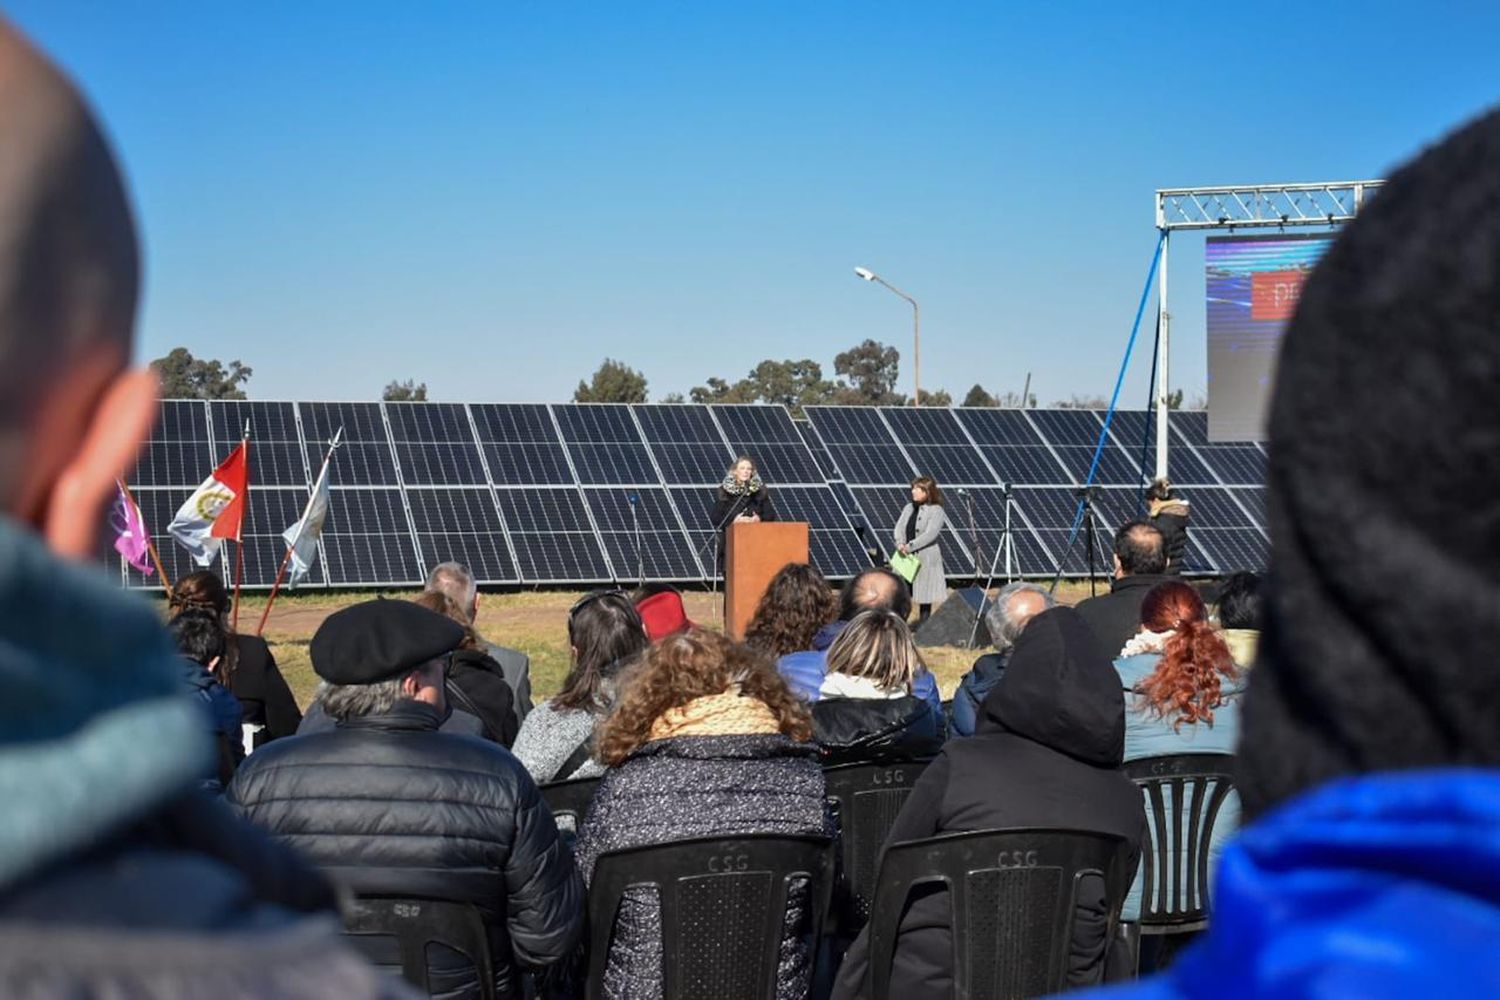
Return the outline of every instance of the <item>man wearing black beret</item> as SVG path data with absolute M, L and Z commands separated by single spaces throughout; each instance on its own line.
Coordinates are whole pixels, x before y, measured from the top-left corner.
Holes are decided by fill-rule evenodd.
M 443 684 L 451 656 L 465 635 L 454 621 L 411 602 L 378 600 L 347 607 L 330 616 L 314 635 L 310 650 L 315 671 L 324 681 L 318 696 L 335 729 L 269 744 L 242 764 L 226 796 L 244 815 L 303 852 L 354 894 L 434 898 L 475 904 L 488 924 L 498 998 L 520 997 L 519 968 L 548 966 L 568 955 L 581 934 L 584 895 L 570 852 L 559 840 L 554 822 L 530 776 L 511 754 L 493 742 L 437 731 L 448 713 Z M 465 997 L 478 995 L 474 969 L 454 952 L 428 956 L 433 992 Z

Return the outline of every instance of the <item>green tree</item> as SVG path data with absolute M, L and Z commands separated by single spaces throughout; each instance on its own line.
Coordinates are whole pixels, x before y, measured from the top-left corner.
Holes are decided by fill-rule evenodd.
M 688 401 L 682 392 L 673 392 L 665 395 L 658 401 L 662 404 L 667 405 L 677 405 L 684 404 Z
M 173 399 L 245 399 L 247 393 L 240 387 L 250 379 L 253 370 L 237 360 L 231 361 L 227 368 L 220 360 L 195 358 L 187 348 L 180 347 L 150 363 L 161 381 L 162 398 Z
M 731 383 L 719 377 L 709 377 L 704 385 L 695 387 L 690 390 L 689 395 L 693 403 L 701 404 L 720 403 L 754 403 L 757 397 L 754 385 L 747 379 Z
M 574 402 L 643 403 L 647 400 L 647 379 L 642 373 L 614 359 L 606 358 L 589 382 L 580 381 L 573 397 Z
M 1052 404 L 1052 408 L 1071 409 L 1107 409 L 1110 401 L 1100 396 L 1086 396 L 1075 394 L 1067 401 L 1057 401 Z
M 962 406 L 969 407 L 996 407 L 1000 405 L 999 400 L 984 389 L 982 385 L 975 383 L 963 399 Z
M 1037 396 L 1033 393 L 1029 394 L 1023 403 L 1021 394 L 1010 389 L 996 398 L 995 405 L 1004 408 L 1035 408 L 1037 404 Z
M 947 408 L 953 405 L 952 396 L 948 391 L 941 389 L 929 392 L 924 390 L 919 396 L 919 406 L 934 407 Z
M 383 401 L 428 401 L 427 388 L 425 383 L 418 384 L 413 380 L 409 379 L 404 381 L 392 381 L 386 385 L 382 395 Z
M 821 404 L 829 401 L 836 389 L 834 383 L 824 379 L 821 365 L 811 359 L 774 361 L 767 359 L 751 371 L 747 380 L 759 401 L 787 406 L 794 416 L 800 417 L 804 406 Z
M 899 371 L 899 350 L 868 338 L 860 344 L 835 356 L 834 371 L 840 378 L 835 398 L 839 402 L 854 405 L 897 405 L 905 402 L 905 398 L 894 391 Z

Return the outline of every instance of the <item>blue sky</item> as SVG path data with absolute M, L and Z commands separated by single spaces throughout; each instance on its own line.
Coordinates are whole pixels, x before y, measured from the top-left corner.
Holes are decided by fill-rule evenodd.
M 1500 98 L 1500 5 L 1488 3 L 1186 5 L 885 3 L 130 3 L 18 0 L 6 13 L 80 80 L 109 127 L 133 186 L 148 254 L 139 354 L 145 360 L 177 347 L 253 365 L 252 398 L 374 398 L 390 378 L 418 378 L 440 399 L 560 400 L 608 354 L 645 371 L 654 398 L 718 375 L 737 378 L 762 358 L 813 357 L 831 374 L 833 354 L 868 336 L 899 346 L 909 392 L 910 312 L 902 301 L 852 275 L 862 263 L 915 295 L 923 305 L 923 386 L 961 394 L 973 383 L 1019 390 L 1028 370 L 1041 401 L 1109 392 L 1153 248 L 1152 191 L 1164 186 L 1373 178 Z M 1174 381 L 1192 394 L 1204 387 L 1202 238 L 1173 239 Z M 1143 403 L 1150 347 L 1134 363 L 1125 402 Z

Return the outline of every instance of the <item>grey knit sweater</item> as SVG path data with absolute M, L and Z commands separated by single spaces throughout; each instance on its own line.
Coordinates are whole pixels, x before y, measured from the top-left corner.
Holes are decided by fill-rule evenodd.
M 557 709 L 550 699 L 532 709 L 521 724 L 512 751 L 538 784 L 569 778 L 596 777 L 604 773 L 605 767 L 591 758 L 570 775 L 558 775 L 558 770 L 591 734 L 598 719 L 591 712 L 579 709 Z

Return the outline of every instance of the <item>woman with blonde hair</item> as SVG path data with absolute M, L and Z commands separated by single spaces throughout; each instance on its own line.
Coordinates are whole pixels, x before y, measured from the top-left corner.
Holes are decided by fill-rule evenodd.
M 947 523 L 941 492 L 933 477 L 923 474 L 912 481 L 910 487 L 910 501 L 903 509 L 896 523 L 893 534 L 898 553 L 915 557 L 921 562 L 916 574 L 911 580 L 912 600 L 918 607 L 919 623 L 929 618 L 933 604 L 941 604 L 947 597 L 946 577 L 939 541 L 940 533 Z
M 926 699 L 913 694 L 915 679 L 927 669 L 905 622 L 894 612 L 870 609 L 855 616 L 828 650 L 826 674 L 812 712 L 814 734 L 826 764 L 921 759 L 935 755 L 941 748 L 945 733 L 941 717 Z
M 597 733 L 597 758 L 608 766 L 579 834 L 575 858 L 587 884 L 601 854 L 613 850 L 702 837 L 765 833 L 833 835 L 824 800 L 825 787 L 805 708 L 767 657 L 716 633 L 694 628 L 661 641 L 621 678 L 618 702 Z M 611 998 L 661 997 L 662 934 L 657 900 L 651 891 L 630 890 L 618 914 L 603 985 L 603 996 Z M 807 894 L 794 892 L 788 917 L 777 996 L 807 996 L 812 956 L 804 938 L 809 915 Z

